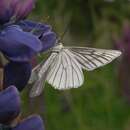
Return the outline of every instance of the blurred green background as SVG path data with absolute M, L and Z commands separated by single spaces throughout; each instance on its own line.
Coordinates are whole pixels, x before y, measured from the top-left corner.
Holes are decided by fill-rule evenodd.
M 130 2 L 127 0 L 38 0 L 36 7 L 30 17 L 30 19 L 46 23 L 51 24 L 54 30 L 58 36 L 62 35 L 66 27 L 68 28 L 68 32 L 66 33 L 63 41 L 64 45 L 68 45 L 87 46 L 100 48 L 113 49 L 119 49 L 123 50 L 123 55 L 110 64 L 104 67 L 98 69 L 91 72 L 84 72 L 85 78 L 84 85 L 79 88 L 65 91 L 61 91 L 55 90 L 47 84 L 46 85 L 43 93 L 40 97 L 33 99 L 28 98 L 28 89 L 26 89 L 22 95 L 23 99 L 23 115 L 26 116 L 30 114 L 40 114 L 43 118 L 45 125 L 46 130 L 130 130 L 130 68 L 130 58 L 129 54 L 130 50 L 130 29 L 129 25 L 130 13 Z

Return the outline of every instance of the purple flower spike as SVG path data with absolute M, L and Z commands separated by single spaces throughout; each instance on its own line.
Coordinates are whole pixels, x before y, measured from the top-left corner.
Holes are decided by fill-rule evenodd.
M 25 87 L 28 82 L 29 79 L 31 74 L 32 67 L 30 63 L 26 62 L 25 63 L 23 62 L 24 63 L 14 62 L 9 62 L 4 68 L 4 88 L 6 88 L 11 85 L 15 85 L 19 91 L 22 91 Z
M 23 121 L 14 128 L 11 129 L 13 130 L 44 130 L 44 127 L 42 119 L 38 116 L 33 116 L 31 117 L 30 117 L 27 119 Z
M 118 38 L 119 37 L 115 38 L 114 39 L 115 43 L 118 48 L 119 49 L 123 52 L 123 56 L 126 60 L 127 57 L 127 61 L 130 61 L 130 60 L 128 60 L 130 56 L 130 25 L 128 21 L 125 21 L 123 26 L 122 33 L 122 37 Z
M 26 18 L 30 12 L 31 12 L 35 5 L 35 0 L 19 0 L 17 4 L 15 12 L 16 12 L 15 16 L 16 14 L 16 19 L 18 20 Z
M 37 37 L 32 34 L 27 32 L 23 32 L 20 28 L 20 27 L 16 25 L 11 25 L 13 26 L 9 26 L 3 30 L 0 34 L 0 51 L 2 51 L 4 55 L 6 55 L 9 59 L 10 60 L 14 61 L 21 62 L 29 61 L 36 53 L 40 51 L 42 47 L 42 43 L 41 42 Z
M 122 28 L 122 35 L 119 37 L 114 38 L 115 43 L 119 50 L 120 49 L 123 53 L 121 61 L 119 68 L 119 79 L 122 91 L 121 91 L 124 97 L 125 97 L 129 104 L 130 104 L 130 86 L 129 88 L 130 84 L 130 72 L 129 74 L 130 70 L 130 25 L 129 21 L 124 21 Z
M 8 88 L 7 89 L 2 91 L 1 93 L 0 91 L 0 123 L 5 124 L 6 124 L 17 117 L 19 115 L 20 111 L 20 104 L 21 106 L 20 100 L 19 93 L 16 88 L 17 87 L 12 86 Z

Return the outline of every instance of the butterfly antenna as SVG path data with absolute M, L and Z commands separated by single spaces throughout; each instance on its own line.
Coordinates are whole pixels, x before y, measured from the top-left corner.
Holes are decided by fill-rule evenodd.
M 61 35 L 59 39 L 59 41 L 62 41 L 63 40 L 65 35 L 68 31 L 70 25 L 70 21 L 66 26 L 64 31 Z

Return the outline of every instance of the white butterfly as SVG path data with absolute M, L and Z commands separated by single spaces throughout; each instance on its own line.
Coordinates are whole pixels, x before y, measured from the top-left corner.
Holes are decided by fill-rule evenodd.
M 97 68 L 105 65 L 109 63 L 117 57 L 121 55 L 121 52 L 116 50 L 109 50 L 92 48 L 84 47 L 65 47 L 60 43 L 52 49 L 52 52 L 48 59 L 44 62 L 41 63 L 33 69 L 31 79 L 30 77 L 30 82 L 31 82 L 35 81 L 30 93 L 30 97 L 32 97 L 39 96 L 41 93 L 44 87 L 45 81 L 46 81 L 50 84 L 56 89 L 63 90 L 72 88 L 76 88 L 80 87 L 83 83 L 84 81 L 84 77 L 82 69 L 89 71 L 93 70 Z

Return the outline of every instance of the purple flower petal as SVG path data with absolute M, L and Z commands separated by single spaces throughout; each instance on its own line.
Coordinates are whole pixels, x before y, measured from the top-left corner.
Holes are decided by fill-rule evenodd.
M 23 19 L 26 17 L 27 17 L 27 15 L 31 12 L 35 5 L 35 0 L 20 0 L 17 2 L 16 11 L 15 9 L 16 14 L 14 15 L 16 15 L 16 19 L 18 20 Z
M 26 32 L 24 32 L 18 27 L 20 26 L 11 25 L 13 26 L 10 26 L 4 29 L 0 34 L 0 51 L 2 51 L 10 60 L 15 61 L 23 62 L 24 61 L 29 61 L 35 54 L 41 50 L 42 46 L 41 41 L 35 36 L 30 33 Z
M 42 48 L 41 52 L 48 50 L 48 49 L 53 47 L 55 45 L 56 41 L 56 34 L 53 32 L 49 31 L 45 33 L 41 36 L 40 40 L 42 41 Z
M 18 23 L 18 24 L 24 31 L 31 32 L 37 36 L 39 37 L 39 38 L 42 42 L 42 47 L 41 52 L 44 51 L 48 50 L 49 49 L 55 45 L 56 41 L 56 35 L 52 30 L 51 26 L 44 24 L 38 23 L 31 21 L 25 20 Z
M 18 24 L 23 30 L 27 32 L 31 32 L 37 36 L 39 37 L 43 35 L 42 34 L 52 29 L 50 25 L 40 23 L 28 20 L 22 20 L 24 21 L 20 21 Z
M 38 116 L 33 116 L 31 117 L 30 117 L 27 119 L 23 121 L 14 128 L 11 129 L 13 130 L 44 130 L 44 127 L 42 119 Z
M 14 85 L 18 87 L 16 88 L 20 91 L 22 91 L 26 85 L 30 77 L 32 68 L 31 64 L 27 62 L 23 63 L 25 62 L 21 63 L 23 62 L 19 63 L 15 62 L 11 62 L 7 64 L 4 68 L 4 88 L 9 87 L 7 86 Z
M 15 9 L 14 11 L 17 1 L 19 0 L 0 0 L 0 24 L 4 24 L 4 23 L 9 21 L 10 19 L 14 14 Z
M 10 21 L 12 17 L 16 17 L 16 19 L 17 21 L 25 18 L 32 10 L 35 5 L 35 0 L 0 0 L 0 24 L 3 24 Z
M 14 119 L 19 115 L 20 111 L 20 106 L 21 106 L 19 93 L 18 92 L 16 88 L 17 87 L 12 86 L 8 88 L 7 89 L 2 91 L 1 93 L 0 91 L 0 123 L 1 123 L 5 124 Z

